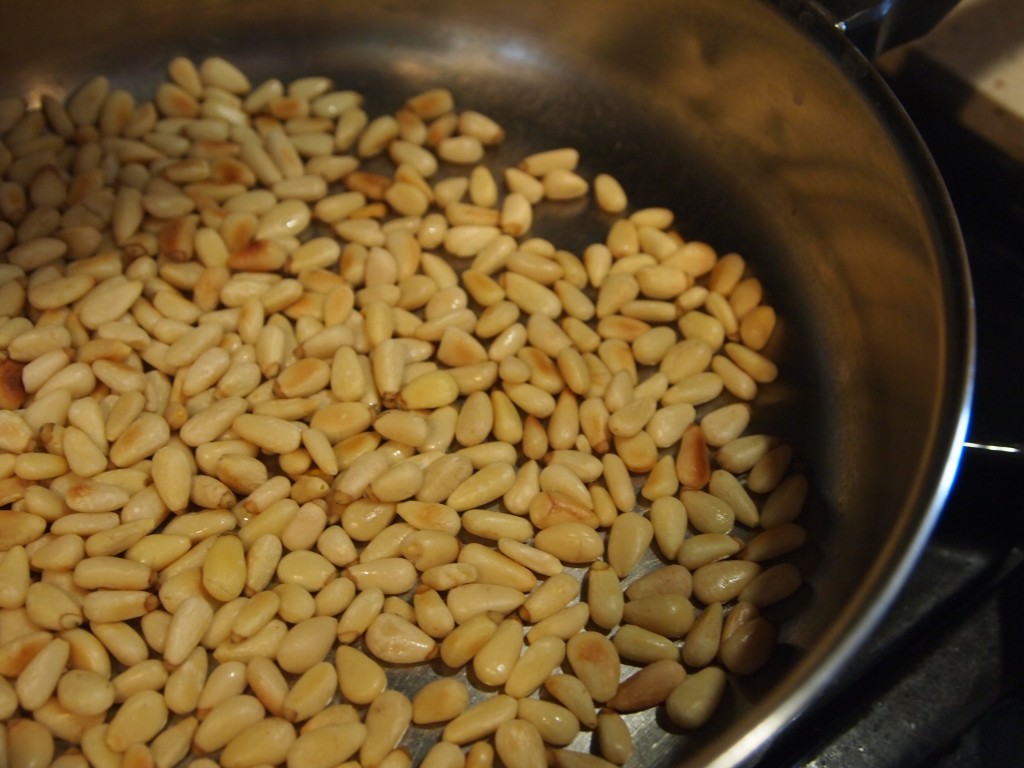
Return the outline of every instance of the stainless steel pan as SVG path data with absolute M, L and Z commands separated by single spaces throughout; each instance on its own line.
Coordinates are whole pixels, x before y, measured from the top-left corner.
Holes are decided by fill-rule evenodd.
M 585 172 L 609 171 L 621 179 L 636 205 L 670 205 L 683 233 L 747 255 L 784 319 L 776 344 L 786 384 L 765 390 L 756 427 L 780 431 L 794 442 L 812 477 L 818 498 L 804 519 L 813 534 L 806 558 L 810 579 L 783 625 L 781 649 L 763 672 L 736 684 L 705 735 L 689 737 L 650 721 L 636 732 L 638 765 L 727 765 L 753 759 L 788 722 L 817 700 L 887 609 L 935 522 L 954 476 L 966 425 L 973 369 L 973 321 L 968 271 L 953 212 L 934 167 L 906 117 L 865 60 L 815 7 L 800 0 L 649 0 L 482 3 L 469 0 L 350 2 L 346 0 L 101 2 L 8 3 L 0 33 L 0 93 L 62 93 L 93 73 L 108 74 L 117 86 L 151 93 L 171 57 L 221 55 L 233 60 L 253 79 L 324 74 L 367 95 L 370 114 L 393 110 L 409 95 L 437 84 L 452 88 L 460 104 L 492 115 L 508 128 L 506 162 L 533 150 L 571 144 L 580 148 Z M 549 211 L 536 227 L 569 249 L 583 246 L 598 230 L 570 229 L 561 214 Z

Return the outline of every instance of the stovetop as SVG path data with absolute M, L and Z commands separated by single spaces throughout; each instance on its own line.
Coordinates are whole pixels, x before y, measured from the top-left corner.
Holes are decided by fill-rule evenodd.
M 1024 456 L 969 447 L 965 452 L 957 480 L 934 534 L 893 608 L 824 700 L 788 729 L 757 767 L 810 766 L 817 768 L 995 768 L 1024 765 Z M 975 295 L 978 343 L 976 387 L 969 442 L 991 445 L 1024 444 L 1024 279 L 1024 168 L 969 132 L 910 84 L 891 83 L 930 147 L 954 201 L 968 250 Z

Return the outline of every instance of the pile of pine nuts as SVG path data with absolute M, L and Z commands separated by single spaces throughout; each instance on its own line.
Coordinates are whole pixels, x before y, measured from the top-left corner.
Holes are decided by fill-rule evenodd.
M 176 59 L 149 102 L 95 77 L 65 98 L 0 98 L 0 717 L 0 762 L 14 766 L 300 767 L 601 766 L 631 763 L 633 714 L 661 707 L 681 733 L 711 720 L 731 676 L 749 674 L 769 661 L 778 632 L 760 611 L 797 591 L 802 575 L 786 558 L 806 540 L 796 521 L 808 489 L 787 445 L 773 435 L 750 433 L 751 403 L 778 370 L 765 353 L 777 320 L 743 258 L 677 234 L 669 208 L 631 208 L 622 186 L 609 174 L 584 175 L 574 148 L 546 149 L 492 171 L 505 130 L 489 116 L 457 108 L 443 87 L 414 94 L 392 114 L 370 117 L 360 95 L 319 76 L 256 85 L 228 61 Z M 532 233 L 534 208 L 589 197 L 608 223 L 607 237 L 576 254 Z

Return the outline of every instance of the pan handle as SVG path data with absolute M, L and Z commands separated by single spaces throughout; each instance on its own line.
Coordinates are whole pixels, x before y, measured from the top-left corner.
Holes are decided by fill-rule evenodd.
M 960 0 L 817 0 L 832 18 L 836 27 L 845 32 L 848 38 L 855 45 L 869 58 L 873 58 L 891 48 L 928 33 Z

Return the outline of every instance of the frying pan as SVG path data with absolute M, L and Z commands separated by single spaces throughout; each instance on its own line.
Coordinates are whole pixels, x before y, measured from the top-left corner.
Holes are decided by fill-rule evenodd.
M 646 765 L 728 765 L 752 761 L 784 727 L 826 692 L 829 680 L 854 659 L 863 638 L 882 618 L 926 541 L 952 484 L 967 423 L 974 361 L 972 302 L 966 261 L 953 212 L 936 170 L 906 116 L 865 59 L 817 7 L 801 0 L 626 0 L 490 3 L 466 0 L 351 2 L 344 0 L 103 2 L 56 0 L 8 5 L 0 32 L 0 93 L 62 94 L 92 74 L 108 74 L 115 86 L 152 94 L 172 56 L 223 56 L 237 64 L 254 81 L 322 74 L 365 95 L 369 115 L 395 110 L 411 94 L 439 85 L 451 88 L 460 106 L 489 114 L 505 126 L 509 137 L 498 158 L 505 166 L 535 150 L 573 144 L 580 150 L 582 173 L 608 172 L 619 178 L 635 206 L 664 205 L 675 210 L 680 233 L 745 255 L 783 319 L 771 349 L 782 369 L 781 383 L 764 389 L 750 430 L 776 432 L 793 443 L 816 489 L 803 519 L 811 535 L 802 557 L 808 583 L 782 610 L 781 644 L 769 666 L 732 685 L 721 710 L 701 735 L 684 735 L 652 717 L 635 723 L 636 761 Z M 569 249 L 581 249 L 608 225 L 597 216 L 583 221 L 571 205 L 539 213 L 534 230 Z

